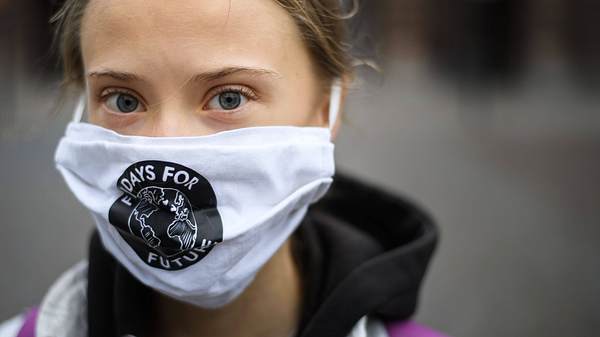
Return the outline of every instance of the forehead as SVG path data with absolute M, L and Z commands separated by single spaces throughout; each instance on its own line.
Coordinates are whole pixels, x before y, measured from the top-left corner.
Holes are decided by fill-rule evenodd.
M 153 0 L 91 0 L 84 14 L 81 31 L 82 54 L 86 68 L 93 67 L 105 67 L 145 73 L 151 70 L 168 70 L 170 76 L 184 75 L 190 72 L 226 65 L 253 66 L 276 68 L 285 76 L 286 69 L 295 71 L 307 61 L 308 55 L 302 43 L 299 32 L 290 15 L 272 0 L 179 0 L 175 1 Z

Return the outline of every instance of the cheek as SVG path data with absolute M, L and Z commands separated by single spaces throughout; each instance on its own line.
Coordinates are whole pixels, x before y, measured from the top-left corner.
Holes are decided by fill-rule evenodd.
M 93 124 L 101 125 L 101 116 L 102 115 L 97 112 L 98 108 L 98 106 L 94 100 L 89 98 L 91 94 L 87 94 L 88 98 L 87 100 L 86 111 L 87 117 L 89 122 Z
M 266 116 L 270 120 L 265 124 L 281 125 L 304 126 L 317 126 L 319 121 L 319 114 L 316 110 L 314 104 L 305 99 L 296 97 L 282 101 L 274 106 L 272 112 Z
M 287 112 L 290 119 L 294 121 L 294 125 L 301 126 L 323 126 L 324 121 L 322 112 L 323 106 L 321 96 L 316 92 L 315 87 L 306 87 L 302 93 L 298 92 L 294 93 L 291 97 L 292 97 L 287 105 Z

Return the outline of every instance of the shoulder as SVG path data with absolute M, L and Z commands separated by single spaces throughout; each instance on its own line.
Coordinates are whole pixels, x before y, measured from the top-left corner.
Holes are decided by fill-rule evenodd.
M 0 323 L 0 337 L 13 337 L 17 336 L 21 329 L 23 325 L 25 320 L 26 315 L 25 313 L 14 317 L 4 322 Z
M 0 337 L 32 336 L 41 337 L 61 336 L 70 337 L 82 337 L 87 335 L 87 261 L 81 261 L 63 273 L 48 290 L 37 310 L 33 309 L 28 312 L 15 317 L 10 320 L 0 324 Z M 27 333 L 23 332 L 26 327 L 31 331 Z
M 350 333 L 347 337 L 389 337 L 384 323 L 378 319 L 368 316 L 364 316 L 357 322 Z
M 51 287 L 41 303 L 39 310 L 39 314 L 36 326 L 37 337 L 41 337 L 61 335 L 67 337 L 87 336 L 87 261 L 81 261 L 63 273 Z
M 417 323 L 413 321 L 409 320 L 393 322 L 384 322 L 379 319 L 373 317 L 365 316 L 357 322 L 350 333 L 347 337 L 448 337 L 448 336 L 423 325 Z

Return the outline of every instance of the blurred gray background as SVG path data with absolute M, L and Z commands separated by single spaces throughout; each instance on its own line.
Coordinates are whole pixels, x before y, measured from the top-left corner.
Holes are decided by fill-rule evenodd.
M 433 214 L 441 229 L 441 242 L 423 287 L 417 320 L 454 336 L 595 336 L 600 334 L 600 154 L 599 38 L 600 5 L 597 1 L 567 0 L 492 1 L 446 0 L 363 1 L 361 14 L 352 20 L 355 54 L 367 63 L 376 62 L 381 72 L 358 66 L 358 80 L 346 106 L 346 120 L 336 147 L 339 168 L 415 200 Z M 4 263 L 0 278 L 0 321 L 38 303 L 49 286 L 60 273 L 84 257 L 92 221 L 65 186 L 53 165 L 53 151 L 70 115 L 70 104 L 53 114 L 58 96 L 59 71 L 55 57 L 48 52 L 51 36 L 47 20 L 56 5 L 49 1 L 0 1 L 0 145 L 0 214 L 0 255 Z

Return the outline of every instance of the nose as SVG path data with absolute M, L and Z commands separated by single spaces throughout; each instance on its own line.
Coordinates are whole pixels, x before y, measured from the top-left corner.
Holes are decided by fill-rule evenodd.
M 217 131 L 209 126 L 198 111 L 192 107 L 188 107 L 182 104 L 171 103 L 162 105 L 149 113 L 146 117 L 142 129 L 138 131 L 144 136 L 163 137 L 201 136 L 211 134 Z

